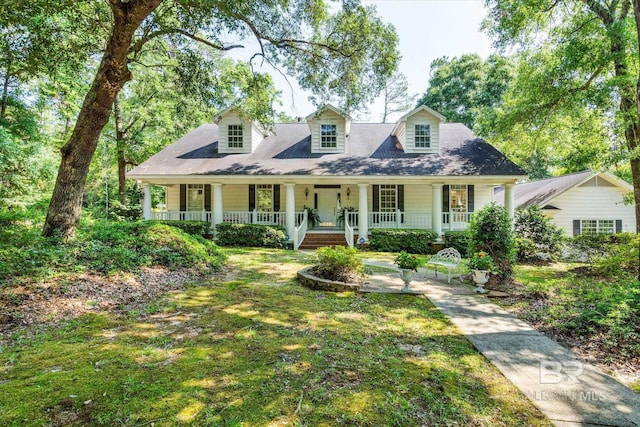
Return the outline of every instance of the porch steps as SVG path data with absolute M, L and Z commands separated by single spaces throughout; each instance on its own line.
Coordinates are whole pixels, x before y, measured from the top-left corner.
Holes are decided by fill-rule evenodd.
M 299 249 L 315 249 L 320 247 L 329 246 L 347 246 L 344 233 L 328 233 L 326 232 L 318 233 L 308 232 Z

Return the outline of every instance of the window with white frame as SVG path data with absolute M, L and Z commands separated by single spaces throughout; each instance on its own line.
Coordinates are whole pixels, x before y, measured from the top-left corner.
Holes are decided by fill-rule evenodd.
M 615 233 L 615 220 L 581 220 L 581 233 L 584 234 Z
M 188 184 L 186 197 L 187 201 L 187 211 L 204 211 L 204 184 Z
M 228 125 L 228 148 L 243 148 L 243 129 L 242 125 L 235 124 L 233 125 Z
M 449 185 L 449 197 L 451 217 L 451 222 L 467 222 L 468 196 L 468 185 Z
M 415 144 L 415 148 L 430 148 L 430 125 L 426 124 L 415 124 L 415 134 L 414 138 Z
M 258 184 L 256 187 L 256 207 L 257 211 L 264 212 L 269 212 L 273 211 L 273 185 L 269 184 Z
M 397 208 L 397 185 L 379 185 L 379 212 L 395 212 Z
M 321 124 L 321 148 L 337 148 L 337 125 L 333 124 Z

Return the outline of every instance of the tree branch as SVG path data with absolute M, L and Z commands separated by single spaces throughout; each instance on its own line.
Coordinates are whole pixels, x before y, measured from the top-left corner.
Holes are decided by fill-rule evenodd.
M 583 0 L 587 7 L 599 17 L 606 27 L 609 27 L 614 21 L 614 17 L 612 13 L 608 10 L 600 3 L 596 0 Z

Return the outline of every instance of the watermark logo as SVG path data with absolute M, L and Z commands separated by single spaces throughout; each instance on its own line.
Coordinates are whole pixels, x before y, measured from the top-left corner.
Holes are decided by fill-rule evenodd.
M 580 383 L 579 377 L 581 376 L 584 370 L 584 364 L 578 361 L 566 361 L 562 362 L 554 361 L 540 361 L 540 384 L 557 384 L 561 382 L 566 378 L 573 383 Z

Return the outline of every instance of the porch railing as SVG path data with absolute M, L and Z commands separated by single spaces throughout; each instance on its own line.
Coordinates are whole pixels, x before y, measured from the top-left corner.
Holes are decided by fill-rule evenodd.
M 164 220 L 187 221 L 195 221 L 193 220 L 211 222 L 212 218 L 212 212 L 208 211 L 156 211 L 152 213 L 152 219 L 157 220 Z
M 368 212 L 368 224 L 369 228 L 403 228 L 432 229 L 432 217 L 431 213 L 413 212 L 403 212 L 399 210 L 392 212 Z M 348 223 L 355 227 L 358 225 L 358 212 L 348 212 L 346 216 Z
M 301 213 L 296 214 L 297 220 L 302 214 L 302 219 L 299 225 L 294 228 L 293 237 L 294 250 L 298 250 L 307 233 L 307 224 L 308 220 L 307 216 L 307 212 L 306 210 Z
M 449 230 L 465 229 L 470 220 L 471 214 L 470 212 L 443 212 L 443 226 L 448 226 Z
M 255 210 L 253 211 L 223 211 L 223 222 L 232 223 L 250 224 L 273 225 L 278 225 L 285 226 L 286 222 L 286 213 L 282 212 L 263 212 Z
M 345 238 L 347 242 L 348 246 L 352 248 L 354 245 L 354 232 L 353 228 L 350 224 L 349 219 L 349 215 L 345 215 Z

